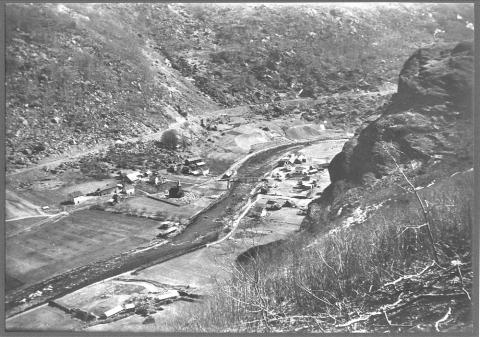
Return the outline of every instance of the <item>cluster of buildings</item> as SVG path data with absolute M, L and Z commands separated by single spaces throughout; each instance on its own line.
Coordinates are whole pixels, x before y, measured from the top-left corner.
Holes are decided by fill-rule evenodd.
M 301 176 L 302 178 L 306 178 L 328 167 L 328 163 L 320 165 L 304 165 L 307 161 L 305 156 L 302 154 L 297 155 L 293 154 L 289 154 L 281 158 L 277 163 L 277 168 L 272 174 L 273 178 L 277 180 L 282 180 L 286 178 L 291 178 L 297 176 Z
M 139 182 L 145 182 L 154 185 L 164 184 L 166 181 L 166 177 L 162 176 L 157 172 L 152 172 L 150 169 L 143 172 L 137 171 L 119 173 L 122 183 L 116 184 L 110 184 L 91 192 L 87 192 L 75 191 L 68 196 L 69 201 L 75 205 L 77 205 L 87 200 L 97 197 L 111 195 L 110 203 L 117 203 L 120 196 L 130 196 L 135 194 L 135 184 Z M 191 174 L 196 176 L 209 174 L 209 170 L 202 158 L 197 157 L 187 159 L 181 164 L 174 164 L 167 169 L 168 172 L 175 173 Z M 178 181 L 177 185 L 169 189 L 169 198 L 180 198 L 184 196 L 184 191 L 182 188 L 180 183 Z
M 292 153 L 283 157 L 278 161 L 277 166 L 279 167 L 283 167 L 287 168 L 292 167 L 296 164 L 301 164 L 306 162 L 306 158 L 303 154 L 297 155 Z
M 75 205 L 77 205 L 87 200 L 97 197 L 105 196 L 109 195 L 113 197 L 108 201 L 113 202 L 118 202 L 119 195 L 126 196 L 130 196 L 134 195 L 135 191 L 134 185 L 125 182 L 121 184 L 109 184 L 92 192 L 86 193 L 79 191 L 75 191 L 69 194 L 69 201 Z
M 177 173 L 188 174 L 196 176 L 200 176 L 201 175 L 205 176 L 209 174 L 209 169 L 203 159 L 199 157 L 194 157 L 185 160 L 183 164 L 178 163 L 170 166 L 167 171 L 171 173 Z
M 157 185 L 165 182 L 166 178 L 161 176 L 160 176 L 158 172 L 152 172 L 151 170 L 147 170 L 144 172 L 135 171 L 128 173 L 122 173 L 121 176 L 122 180 L 127 182 L 131 184 L 133 184 L 139 181 L 141 181 L 153 184 L 153 185 Z

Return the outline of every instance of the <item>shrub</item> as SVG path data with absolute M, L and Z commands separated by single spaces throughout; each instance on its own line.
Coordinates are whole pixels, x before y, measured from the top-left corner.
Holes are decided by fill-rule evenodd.
M 167 130 L 162 134 L 161 141 L 164 146 L 169 149 L 175 150 L 178 144 L 179 140 L 178 135 L 176 131 L 172 129 L 168 130 Z

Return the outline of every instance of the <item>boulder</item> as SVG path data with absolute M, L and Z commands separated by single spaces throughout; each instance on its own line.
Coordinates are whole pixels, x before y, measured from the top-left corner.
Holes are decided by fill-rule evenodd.
M 422 48 L 418 50 L 407 60 L 402 69 L 399 76 L 398 87 L 398 92 L 394 98 L 395 103 L 403 107 L 417 105 L 427 105 L 440 104 L 448 101 L 463 108 L 471 112 L 472 108 L 472 101 L 473 75 L 474 68 L 473 59 L 474 47 L 472 42 L 462 42 L 454 46 L 441 44 L 430 48 Z

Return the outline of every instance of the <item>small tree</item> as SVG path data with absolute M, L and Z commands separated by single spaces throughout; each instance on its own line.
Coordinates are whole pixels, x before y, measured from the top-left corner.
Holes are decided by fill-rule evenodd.
M 178 136 L 176 131 L 172 129 L 168 130 L 166 130 L 162 135 L 161 140 L 162 144 L 167 148 L 172 150 L 176 149 L 178 142 Z

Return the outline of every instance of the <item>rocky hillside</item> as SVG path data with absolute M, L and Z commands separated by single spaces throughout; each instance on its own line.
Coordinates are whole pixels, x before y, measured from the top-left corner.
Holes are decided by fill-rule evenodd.
M 49 155 L 62 153 L 72 145 L 89 147 L 104 141 L 125 139 L 164 129 L 168 123 L 207 109 L 214 109 L 215 105 L 180 74 L 169 66 L 168 60 L 132 25 L 111 14 L 108 6 L 65 4 L 8 4 L 7 9 L 6 36 L 7 125 L 7 158 L 12 167 L 22 167 Z
M 381 109 L 381 116 L 360 131 L 349 141 L 345 145 L 341 153 L 335 156 L 330 165 L 329 170 L 332 183 L 324 192 L 321 198 L 311 205 L 311 221 L 317 227 L 340 212 L 348 213 L 346 203 L 352 209 L 358 202 L 353 196 L 367 186 L 384 185 L 377 179 L 398 174 L 400 167 L 417 185 L 424 186 L 438 179 L 473 166 L 473 129 L 472 124 L 473 112 L 472 108 L 473 66 L 473 43 L 463 42 L 456 44 L 443 44 L 428 48 L 419 49 L 406 61 L 399 75 L 398 92 L 394 94 L 390 103 Z
M 435 5 L 380 5 L 361 7 L 322 4 L 300 5 L 171 4 L 17 4 L 7 5 L 6 36 L 7 161 L 9 169 L 32 165 L 45 157 L 63 153 L 73 146 L 84 148 L 102 144 L 107 140 L 120 140 L 164 129 L 169 123 L 225 105 L 230 106 L 270 102 L 300 97 L 308 98 L 352 90 L 376 90 L 386 82 L 392 82 L 403 59 L 419 46 L 436 41 L 448 41 L 473 36 L 473 12 L 469 4 Z M 350 116 L 339 116 L 338 123 L 349 122 Z M 323 118 L 321 114 L 309 118 Z
M 170 29 L 156 32 L 153 38 L 162 46 L 162 50 L 174 67 L 193 80 L 197 87 L 220 103 L 231 106 L 246 103 L 268 102 L 276 98 L 314 97 L 324 94 L 346 91 L 353 89 L 376 90 L 381 83 L 389 81 L 395 82 L 398 71 L 405 59 L 419 46 L 437 41 L 456 41 L 472 36 L 473 11 L 470 5 L 409 5 L 381 4 L 361 7 L 353 5 L 331 4 L 315 4 L 303 5 L 279 4 L 223 5 L 177 4 L 173 5 L 158 5 L 154 15 L 174 23 Z

